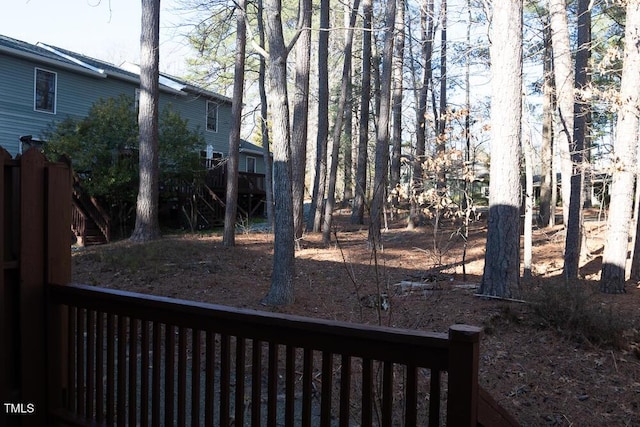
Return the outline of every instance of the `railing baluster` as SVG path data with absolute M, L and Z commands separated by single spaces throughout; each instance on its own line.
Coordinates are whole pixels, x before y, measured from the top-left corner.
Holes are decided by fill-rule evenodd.
M 277 406 L 278 384 L 278 344 L 269 341 L 268 348 L 268 380 L 267 391 L 268 395 L 267 400 L 267 427 L 275 427 L 277 420 Z
M 76 350 L 77 348 L 76 356 L 77 404 L 77 411 L 80 416 L 84 416 L 86 412 L 85 365 L 85 335 L 86 331 L 85 322 L 85 310 L 79 307 L 76 311 Z
M 140 387 L 141 391 L 140 396 L 140 422 L 141 426 L 149 426 L 149 402 L 150 398 L 149 389 L 149 367 L 150 369 L 149 360 L 149 332 L 150 322 L 146 321 L 142 321 L 141 326 L 141 344 L 140 349 L 141 357 L 140 370 L 141 382 Z
M 68 338 L 69 336 L 68 345 L 68 377 L 67 381 L 68 387 L 68 410 L 74 414 L 77 409 L 77 394 L 76 371 L 77 368 L 75 363 L 76 355 L 77 337 L 76 339 L 77 330 L 76 326 L 77 322 L 76 315 L 76 307 L 68 306 Z
M 285 361 L 286 359 L 285 374 L 285 427 L 291 427 L 294 425 L 295 405 L 295 367 L 296 351 L 295 347 L 290 345 L 286 347 L 286 353 Z
M 441 394 L 440 396 L 441 388 L 441 374 L 440 370 L 435 369 L 431 369 L 430 382 L 429 410 L 429 425 L 438 425 L 440 418 L 440 402 Z
M 96 314 L 94 310 L 87 310 L 87 357 L 86 390 L 86 413 L 89 418 L 93 420 L 95 407 L 96 367 L 95 363 L 96 351 Z
M 154 427 L 158 427 L 162 424 L 161 419 L 161 390 L 162 368 L 161 364 L 162 360 L 162 324 L 159 322 L 153 322 L 153 333 L 152 356 L 152 377 L 152 404 L 151 408 L 152 416 L 152 424 Z
M 109 313 L 107 316 L 107 344 L 106 342 L 107 354 L 106 383 L 107 383 L 106 402 L 106 420 L 107 424 L 112 425 L 115 421 L 114 417 L 115 381 L 115 346 L 114 314 Z
M 224 426 L 229 425 L 230 415 L 230 340 L 230 336 L 225 334 L 221 336 L 220 353 L 221 351 L 220 372 L 220 409 L 219 413 L 220 419 L 220 426 Z
M 215 390 L 214 386 L 215 374 L 215 335 L 212 331 L 208 330 L 206 332 L 206 354 L 205 359 L 206 368 L 205 391 L 205 426 L 212 426 L 215 424 L 214 419 L 214 397 Z
M 235 396 L 235 420 L 234 424 L 238 426 L 244 426 L 244 411 L 245 377 L 245 367 L 246 345 L 245 339 L 241 337 L 236 337 L 236 363 L 235 367 L 236 375 L 235 381 L 236 385 Z
M 124 425 L 126 421 L 126 385 L 127 373 L 126 352 L 127 338 L 126 317 L 119 314 L 118 319 L 117 346 L 118 351 L 117 362 L 117 419 L 118 425 Z
M 341 359 L 340 389 L 339 427 L 349 427 L 350 410 L 351 380 L 351 358 L 347 355 L 342 354 Z
M 187 329 L 182 327 L 179 328 L 178 347 L 178 403 L 177 412 L 178 416 L 177 421 L 178 426 L 186 426 L 186 388 L 187 366 Z
M 408 365 L 406 368 L 406 380 L 404 389 L 405 397 L 405 426 L 417 426 L 417 368 L 413 365 Z
M 104 318 L 105 314 L 97 310 L 96 315 L 96 345 L 95 349 L 96 357 L 96 421 L 101 424 L 104 420 L 105 414 L 104 369 L 104 348 L 105 350 L 104 337 L 105 325 Z
M 252 345 L 252 404 L 251 415 L 252 419 L 251 424 L 252 427 L 259 427 L 261 424 L 262 377 L 262 342 L 258 340 L 253 340 Z
M 201 395 L 200 390 L 201 384 L 200 380 L 201 376 L 201 335 L 200 330 L 194 328 L 192 331 L 192 362 L 191 366 L 192 374 L 191 399 L 191 425 L 194 427 L 200 427 L 200 401 Z
M 362 421 L 361 425 L 364 427 L 371 426 L 372 424 L 373 396 L 373 389 L 372 360 L 364 358 L 362 361 L 362 412 L 361 417 Z
M 393 370 L 394 368 L 393 363 L 386 361 L 383 364 L 382 396 L 382 425 L 385 427 L 391 427 L 392 421 L 393 399 Z
M 167 324 L 165 327 L 165 370 L 164 368 L 165 382 L 164 398 L 165 406 L 165 425 L 167 426 L 174 425 L 175 420 L 174 416 L 175 384 L 174 385 L 175 377 L 175 327 Z
M 303 352 L 303 381 L 302 385 L 303 389 L 302 398 L 302 427 L 311 427 L 311 408 L 313 396 L 313 349 L 305 348 Z
M 321 416 L 320 425 L 323 427 L 329 427 L 331 422 L 331 406 L 333 382 L 333 355 L 328 352 L 322 352 L 322 374 L 321 403 Z
M 129 425 L 133 426 L 137 425 L 137 378 L 138 374 L 137 370 L 138 360 L 137 346 L 138 340 L 138 320 L 134 318 L 129 318 L 129 374 L 128 397 L 128 405 Z

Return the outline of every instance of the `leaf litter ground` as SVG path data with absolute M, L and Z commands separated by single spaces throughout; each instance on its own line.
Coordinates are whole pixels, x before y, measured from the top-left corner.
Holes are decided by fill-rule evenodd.
M 446 333 L 450 325 L 460 323 L 482 326 L 486 329 L 481 343 L 480 382 L 523 426 L 591 426 L 640 425 L 640 289 L 630 282 L 623 295 L 604 295 L 597 292 L 597 280 L 602 251 L 604 223 L 595 220 L 587 223 L 587 248 L 589 255 L 583 262 L 583 281 L 570 285 L 579 290 L 579 299 L 568 293 L 561 275 L 563 236 L 561 227 L 534 231 L 533 277 L 514 287 L 514 298 L 523 302 L 479 298 L 476 294 L 482 273 L 486 222 L 480 221 L 472 224 L 467 245 L 464 280 L 462 262 L 463 240 L 452 224 L 436 233 L 430 225 L 407 231 L 402 221 L 392 221 L 383 237 L 383 249 L 373 255 L 367 244 L 367 227 L 348 224 L 348 212 L 337 216 L 331 248 L 324 248 L 320 235 L 306 234 L 296 255 L 295 304 L 283 307 L 266 307 L 259 304 L 270 284 L 274 236 L 266 232 L 241 232 L 236 236 L 236 247 L 224 248 L 221 233 L 167 235 L 159 241 L 137 245 L 126 241 L 73 250 L 73 282 L 183 299 L 322 318 Z M 623 341 L 600 344 L 574 326 L 589 320 L 577 316 L 584 311 L 608 314 L 598 321 L 624 324 Z M 555 307 L 550 303 L 544 316 L 532 301 L 558 299 Z M 388 310 L 381 310 L 377 302 L 384 293 L 389 304 Z

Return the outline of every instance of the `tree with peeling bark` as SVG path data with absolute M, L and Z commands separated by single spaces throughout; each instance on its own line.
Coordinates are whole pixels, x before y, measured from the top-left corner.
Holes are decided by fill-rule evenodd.
M 520 168 L 522 101 L 522 56 L 523 0 L 509 0 L 493 2 L 491 26 L 491 45 L 490 49 L 491 65 L 491 152 L 489 209 L 484 272 L 479 290 L 480 294 L 492 296 L 512 297 L 512 286 L 518 286 L 520 275 Z
M 155 240 L 161 236 L 158 215 L 159 193 L 159 163 L 158 150 L 159 130 L 158 126 L 159 118 L 159 36 L 160 0 L 142 0 L 141 20 L 140 57 L 140 95 L 138 120 L 139 124 L 139 170 L 140 174 L 139 191 L 137 199 L 135 228 L 130 238 L 132 241 L 141 242 Z
M 629 226 L 632 222 L 633 185 L 637 170 L 636 147 L 638 140 L 638 130 L 640 111 L 640 35 L 640 0 L 628 0 L 626 8 L 626 26 L 625 30 L 623 64 L 617 116 L 616 136 L 613 149 L 614 168 L 610 194 L 610 205 L 616 209 L 610 209 L 607 225 L 600 283 L 601 290 L 606 293 L 623 293 L 626 277 L 626 265 L 629 246 Z

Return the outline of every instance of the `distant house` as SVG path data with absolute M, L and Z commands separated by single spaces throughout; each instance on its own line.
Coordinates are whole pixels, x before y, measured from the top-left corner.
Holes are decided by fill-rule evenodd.
M 113 98 L 126 94 L 139 99 L 139 67 L 132 64 L 114 65 L 43 43 L 32 44 L 0 35 L 0 143 L 13 157 L 31 147 L 45 145 L 44 134 L 51 124 L 70 117 L 78 119 L 85 117 L 94 103 L 101 99 Z M 169 104 L 192 128 L 201 132 L 205 142 L 199 152 L 208 170 L 204 188 L 191 189 L 189 194 L 179 193 L 173 207 L 174 213 L 181 212 L 185 200 L 197 201 L 196 210 L 189 222 L 191 228 L 204 228 L 220 224 L 224 217 L 224 196 L 226 184 L 226 167 L 218 167 L 227 156 L 231 121 L 231 100 L 224 96 L 190 84 L 172 76 L 161 75 L 159 79 L 160 91 L 160 110 Z M 265 169 L 262 148 L 246 141 L 241 141 L 239 159 L 238 210 L 244 217 L 259 215 L 263 212 L 265 195 L 264 178 Z M 86 242 L 93 237 L 100 241 L 108 241 L 110 237 L 108 221 L 90 199 L 74 191 L 72 228 L 79 240 Z M 177 224 L 184 224 L 184 218 L 175 218 Z M 95 230 L 98 235 L 90 236 L 89 229 Z
M 96 101 L 125 94 L 137 97 L 139 93 L 139 70 L 137 66 L 125 63 L 120 67 L 60 48 L 41 43 L 35 45 L 0 35 L 0 119 L 0 145 L 13 155 L 20 153 L 31 146 L 46 143 L 43 139 L 43 133 L 52 122 L 60 121 L 67 117 L 83 118 Z M 201 129 L 206 145 L 202 147 L 201 154 L 211 164 L 227 155 L 231 116 L 231 100 L 224 96 L 195 86 L 171 76 L 160 75 L 160 109 L 169 104 L 186 120 L 193 129 Z M 261 148 L 242 140 L 240 152 L 239 171 L 253 173 L 265 173 Z

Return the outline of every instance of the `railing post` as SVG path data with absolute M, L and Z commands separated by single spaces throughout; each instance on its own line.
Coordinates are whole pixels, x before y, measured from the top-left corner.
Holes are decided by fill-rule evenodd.
M 478 389 L 479 351 L 479 346 L 482 329 L 477 327 L 465 325 L 452 325 L 449 330 L 449 359 L 448 382 L 447 415 L 447 424 L 453 426 L 477 426 Z
M 46 247 L 45 270 L 46 284 L 54 284 L 67 285 L 71 280 L 71 238 L 70 231 L 72 204 L 72 179 L 70 165 L 65 163 L 49 163 L 47 167 L 46 192 Z M 48 409 L 50 413 L 65 406 L 68 396 L 66 395 L 69 385 L 65 384 L 69 367 L 67 363 L 68 339 L 68 313 L 60 306 L 54 306 L 48 303 L 47 307 L 48 319 L 47 340 L 48 352 Z
M 47 403 L 46 347 L 45 288 L 45 221 L 45 157 L 35 149 L 29 149 L 20 159 L 20 244 L 19 259 L 20 283 L 19 298 L 21 367 L 20 371 L 21 393 L 20 400 L 25 404 L 31 404 L 35 412 L 21 420 L 24 427 L 46 425 Z

